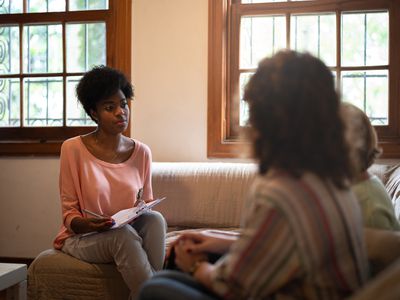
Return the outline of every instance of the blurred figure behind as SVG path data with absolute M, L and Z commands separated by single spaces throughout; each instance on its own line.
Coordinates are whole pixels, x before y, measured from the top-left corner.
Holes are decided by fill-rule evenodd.
M 362 210 L 364 226 L 371 228 L 391 230 L 400 230 L 400 225 L 395 216 L 394 209 L 391 199 L 386 190 L 384 185 L 376 175 L 372 175 L 368 172 L 368 168 L 374 163 L 377 157 L 381 154 L 381 150 L 378 146 L 378 140 L 376 132 L 367 115 L 359 108 L 349 103 L 342 103 L 342 109 L 343 117 L 347 127 L 347 137 L 354 147 L 354 152 L 353 157 L 356 162 L 356 175 L 352 185 L 352 189 L 356 195 Z

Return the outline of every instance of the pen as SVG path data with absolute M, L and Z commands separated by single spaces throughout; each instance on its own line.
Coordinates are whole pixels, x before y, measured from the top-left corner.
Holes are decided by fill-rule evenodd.
M 89 214 L 98 218 L 104 218 L 104 216 L 98 214 L 86 209 L 82 209 L 83 211 Z
M 140 202 L 141 203 L 142 202 L 143 188 L 140 188 L 137 194 L 135 204 L 134 202 L 134 206 L 138 206 Z

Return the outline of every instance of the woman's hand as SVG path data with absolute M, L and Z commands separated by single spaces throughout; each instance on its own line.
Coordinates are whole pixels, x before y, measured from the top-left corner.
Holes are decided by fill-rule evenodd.
M 170 255 L 173 248 L 183 240 L 191 240 L 193 243 L 189 245 L 187 251 L 195 254 L 206 253 L 225 254 L 229 249 L 233 242 L 236 241 L 239 236 L 239 233 L 210 230 L 204 230 L 200 232 L 194 231 L 187 231 L 179 235 L 169 246 L 166 255 L 167 259 Z
M 190 273 L 193 266 L 194 266 L 196 262 L 202 261 L 206 261 L 207 259 L 207 255 L 203 253 L 199 254 L 195 254 L 191 253 L 188 251 L 189 247 L 193 245 L 193 241 L 192 241 L 188 239 L 180 239 L 178 243 L 174 245 L 175 257 L 175 263 L 179 268 L 181 270 L 187 273 Z
M 191 274 L 194 278 L 205 286 L 212 291 L 212 282 L 211 275 L 215 269 L 214 265 L 207 262 L 207 255 L 203 253 L 204 254 L 195 254 L 187 250 L 192 248 L 194 244 L 193 240 L 187 239 L 181 239 L 174 245 L 175 257 L 175 264 L 183 271 Z M 198 234 L 195 235 L 199 238 Z
M 190 232 L 182 234 L 177 240 L 176 243 L 178 243 L 182 240 L 190 240 L 193 242 L 187 245 L 187 251 L 194 254 L 206 253 L 210 253 L 223 254 L 227 252 L 232 244 L 237 238 L 237 236 L 231 235 L 217 234 L 210 231 L 204 231 L 200 232 Z
M 91 218 L 75 217 L 71 222 L 71 228 L 74 232 L 75 233 L 79 234 L 93 232 L 95 231 L 100 232 L 105 231 L 109 229 L 113 226 L 114 222 L 112 218 L 111 217 L 97 218 Z

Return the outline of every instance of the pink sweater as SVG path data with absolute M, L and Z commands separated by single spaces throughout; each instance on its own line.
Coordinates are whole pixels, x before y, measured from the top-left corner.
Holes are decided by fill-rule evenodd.
M 122 209 L 128 208 L 133 206 L 139 189 L 143 187 L 143 199 L 147 201 L 153 199 L 151 180 L 151 152 L 148 146 L 136 140 L 135 140 L 135 148 L 130 158 L 125 162 L 117 164 L 108 163 L 98 159 L 90 153 L 82 141 L 81 137 L 79 136 L 64 141 L 61 149 L 59 186 L 62 209 L 63 223 L 54 241 L 54 248 L 61 249 L 65 240 L 74 234 L 70 226 L 72 219 L 76 217 L 91 217 L 82 212 L 82 209 L 87 209 L 96 213 L 110 216 Z

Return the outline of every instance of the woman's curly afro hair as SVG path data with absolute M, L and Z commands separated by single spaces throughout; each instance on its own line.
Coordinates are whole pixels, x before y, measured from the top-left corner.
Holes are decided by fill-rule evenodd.
M 90 71 L 86 72 L 79 82 L 76 88 L 76 93 L 78 100 L 82 105 L 86 113 L 93 119 L 91 115 L 91 111 L 96 109 L 96 104 L 112 96 L 119 91 L 120 89 L 127 99 L 132 99 L 134 95 L 134 88 L 123 73 L 108 66 L 101 65 L 93 67 Z

